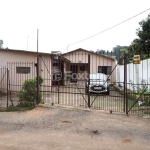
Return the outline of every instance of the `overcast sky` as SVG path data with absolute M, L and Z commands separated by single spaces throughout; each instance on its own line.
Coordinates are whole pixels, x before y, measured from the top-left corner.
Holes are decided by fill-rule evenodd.
M 125 20 L 141 12 L 150 8 L 150 0 L 0 0 L 0 37 L 4 42 L 4 47 L 7 47 L 11 49 L 15 49 L 35 51 L 37 50 L 36 35 L 37 37 L 37 29 L 39 29 L 39 51 L 42 52 L 60 51 L 64 51 L 68 45 L 76 42 L 91 36 L 100 32 Z M 136 36 L 136 30 L 139 26 L 139 21 L 146 18 L 150 14 L 150 10 L 115 28 L 103 33 L 96 36 L 78 44 L 70 45 L 68 51 L 73 50 L 78 48 L 82 48 L 88 50 L 93 50 L 102 49 L 111 51 L 115 45 L 128 46 Z

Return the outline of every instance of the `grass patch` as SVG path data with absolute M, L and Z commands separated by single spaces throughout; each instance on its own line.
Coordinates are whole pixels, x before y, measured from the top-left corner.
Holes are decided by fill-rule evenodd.
M 19 105 L 15 106 L 9 106 L 8 108 L 4 108 L 0 107 L 0 112 L 7 112 L 20 111 L 31 110 L 35 108 L 35 106 L 33 105 L 26 107 Z
M 4 91 L 0 90 L 0 95 L 6 95 L 6 93 Z
M 124 93 L 123 89 L 120 89 L 122 88 L 115 85 L 112 85 L 111 88 L 115 90 L 121 94 L 122 95 L 124 95 Z

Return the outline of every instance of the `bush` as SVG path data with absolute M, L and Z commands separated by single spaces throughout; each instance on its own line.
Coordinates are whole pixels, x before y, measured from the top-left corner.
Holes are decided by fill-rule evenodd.
M 3 94 L 5 92 L 1 90 L 0 89 L 0 94 Z
M 17 95 L 19 98 L 20 106 L 27 106 L 27 107 L 31 106 L 35 106 L 37 97 L 37 77 L 33 79 L 29 79 L 25 80 L 21 89 L 17 94 Z M 44 80 L 40 75 L 39 80 L 39 84 L 41 85 L 44 81 Z M 39 93 L 39 100 L 41 103 L 43 95 L 42 93 Z

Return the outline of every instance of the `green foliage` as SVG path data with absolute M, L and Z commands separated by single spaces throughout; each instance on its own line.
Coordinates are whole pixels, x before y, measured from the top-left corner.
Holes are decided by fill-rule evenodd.
M 19 98 L 20 104 L 18 105 L 22 106 L 26 106 L 28 107 L 33 105 L 34 106 L 36 102 L 37 96 L 37 78 L 33 78 L 35 79 L 29 79 L 25 80 L 21 89 L 17 94 L 17 95 Z M 44 81 L 45 80 L 41 77 L 39 77 L 39 84 L 42 84 Z M 43 94 L 41 93 L 39 93 L 39 99 L 41 103 L 42 101 Z
M 133 93 L 131 94 L 127 94 L 127 96 L 128 100 L 135 101 L 137 100 L 136 96 L 137 95 Z
M 0 94 L 3 93 L 0 89 Z
M 150 57 L 150 55 L 146 54 L 143 54 L 141 57 L 142 60 L 147 59 L 149 59 Z
M 0 39 L 0 49 L 7 49 L 5 50 L 10 49 L 8 47 L 4 48 L 3 45 L 3 43 L 4 45 L 3 40 Z
M 110 52 L 107 50 L 101 50 L 103 49 L 99 50 L 99 49 L 95 52 L 98 54 L 103 55 L 109 57 L 115 56 L 116 58 L 116 60 L 118 60 L 120 65 L 121 63 L 122 65 L 122 60 L 120 60 L 120 59 L 123 54 L 124 53 L 128 54 L 128 48 L 130 47 L 126 46 L 122 46 L 118 45 L 117 46 L 112 48 L 114 49 Z M 127 59 L 127 63 L 129 63 L 130 62 L 128 56 Z
M 128 51 L 128 50 L 124 48 L 125 49 L 120 49 L 121 54 L 122 53 L 126 53 L 127 55 Z
M 148 98 L 149 97 L 145 98 L 142 104 L 144 106 L 150 106 L 150 97 Z
M 108 52 L 107 50 L 101 50 L 103 49 L 99 50 L 99 49 L 95 52 L 98 54 L 104 55 L 107 56 L 116 56 L 116 58 L 119 62 L 119 59 L 124 51 L 127 55 L 127 63 L 131 63 L 131 59 L 132 60 L 134 55 L 139 55 L 141 56 L 141 60 L 143 60 L 149 58 L 150 58 L 150 15 L 148 15 L 148 17 L 146 19 L 139 22 L 140 27 L 136 30 L 136 35 L 137 33 L 138 38 L 134 39 L 130 45 L 128 46 L 124 46 L 116 45 L 116 47 L 113 47 L 113 48 L 112 52 Z
M 99 50 L 99 48 L 96 52 L 97 54 L 110 56 L 110 52 L 106 50 L 101 50 L 103 49 Z
M 125 50 L 126 49 L 127 51 L 128 47 L 129 46 L 124 46 L 116 45 L 118 46 L 114 47 L 112 52 L 115 57 L 116 55 L 116 59 L 119 61 L 119 59 L 122 55 L 122 51 L 120 50 Z
M 7 108 L 4 108 L 0 107 L 0 112 L 7 112 L 20 111 L 30 110 L 35 108 L 35 106 L 31 105 L 27 107 L 24 107 L 24 104 L 22 107 L 20 104 L 16 106 L 12 106 L 12 105 Z
M 3 40 L 0 39 L 0 49 L 4 48 L 3 47 Z
M 146 19 L 139 22 L 140 27 L 136 30 L 136 35 L 137 33 L 138 38 L 133 40 L 133 41 L 129 47 L 130 56 L 131 54 L 134 55 L 141 55 L 141 59 L 144 60 L 142 59 L 147 59 L 148 56 L 149 59 L 150 47 L 150 15 L 148 15 L 148 17 Z M 142 57 L 145 53 L 147 56 L 147 57 Z

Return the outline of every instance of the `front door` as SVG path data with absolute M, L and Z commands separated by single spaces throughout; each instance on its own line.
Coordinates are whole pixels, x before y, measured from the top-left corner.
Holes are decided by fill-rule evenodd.
M 77 79 L 78 67 L 76 64 L 71 65 L 71 69 L 70 67 L 71 71 L 71 82 L 77 82 Z

